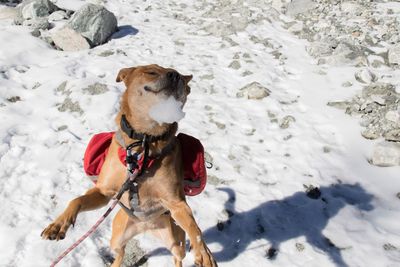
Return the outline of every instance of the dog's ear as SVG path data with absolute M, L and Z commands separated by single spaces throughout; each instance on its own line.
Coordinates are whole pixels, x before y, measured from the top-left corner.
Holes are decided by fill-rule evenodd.
M 120 70 L 116 78 L 116 82 L 119 82 L 124 81 L 126 84 L 126 79 L 130 73 L 132 73 L 135 69 L 135 67 L 130 67 L 132 68 L 124 68 Z
M 187 84 L 192 80 L 193 76 L 194 75 L 182 75 L 182 77 L 186 84 Z

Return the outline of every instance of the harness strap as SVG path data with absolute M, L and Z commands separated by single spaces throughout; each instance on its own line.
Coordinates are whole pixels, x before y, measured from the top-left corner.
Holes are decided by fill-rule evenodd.
M 151 137 L 144 135 L 142 140 L 137 141 L 127 146 L 122 136 L 121 130 L 118 130 L 115 135 L 115 137 L 120 146 L 126 149 L 126 162 L 128 169 L 128 175 L 130 174 L 130 170 L 134 169 L 138 169 L 138 176 L 141 176 L 145 170 L 148 166 L 148 162 L 150 158 L 155 159 L 163 158 L 166 154 L 170 153 L 175 146 L 176 142 L 175 138 L 169 143 L 158 153 L 154 155 L 149 156 L 149 145 Z M 129 192 L 129 207 L 125 206 L 120 200 L 118 203 L 125 212 L 131 217 L 137 217 L 143 219 L 149 219 L 155 216 L 160 213 L 164 212 L 164 209 L 159 207 L 143 210 L 140 207 L 138 192 L 138 186 L 137 182 L 133 181 L 129 185 L 129 187 L 125 191 Z M 131 149 L 138 146 L 141 146 L 143 150 L 140 154 L 136 153 L 132 153 Z M 139 164 L 140 157 L 142 157 L 142 162 L 143 163 Z

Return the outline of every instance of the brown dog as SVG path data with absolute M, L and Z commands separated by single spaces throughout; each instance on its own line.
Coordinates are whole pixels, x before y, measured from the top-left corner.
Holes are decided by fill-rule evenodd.
M 188 83 L 192 77 L 182 75 L 172 69 L 164 68 L 157 65 L 150 65 L 121 69 L 117 77 L 117 82 L 123 81 L 127 88 L 122 97 L 121 108 L 116 119 L 119 126 L 123 114 L 131 126 L 136 132 L 152 136 L 167 136 L 165 138 L 150 142 L 149 147 L 150 156 L 159 154 L 167 145 L 172 147 L 167 154 L 157 158 L 154 163 L 139 177 L 138 182 L 140 209 L 144 211 L 158 211 L 150 216 L 143 218 L 129 216 L 122 208 L 113 219 L 112 229 L 111 248 L 117 253 L 113 266 L 120 266 L 123 260 L 125 247 L 128 241 L 137 234 L 147 231 L 162 239 L 174 257 L 175 266 L 182 266 L 182 260 L 185 255 L 185 233 L 188 234 L 195 258 L 195 264 L 201 266 L 218 266 L 203 239 L 201 232 L 193 217 L 191 209 L 186 202 L 183 187 L 183 173 L 180 147 L 175 138 L 177 123 L 170 124 L 166 123 L 159 124 L 148 115 L 150 108 L 162 98 L 173 96 L 177 100 L 185 103 L 190 90 Z M 125 144 L 130 144 L 136 141 L 120 130 L 123 141 L 118 139 L 114 136 L 98 179 L 96 186 L 88 191 L 83 195 L 71 201 L 65 211 L 40 234 L 44 239 L 55 240 L 64 239 L 68 228 L 75 223 L 78 213 L 96 209 L 105 206 L 120 189 L 126 179 L 126 168 L 118 158 L 118 149 Z M 128 191 L 121 197 L 121 201 L 125 206 L 129 206 Z M 141 147 L 136 147 L 137 152 L 141 152 Z

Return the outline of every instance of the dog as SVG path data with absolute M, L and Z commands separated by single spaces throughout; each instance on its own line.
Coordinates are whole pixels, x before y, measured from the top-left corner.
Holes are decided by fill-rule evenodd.
M 124 209 L 120 209 L 113 220 L 112 227 L 111 248 L 116 254 L 112 267 L 121 266 L 125 252 L 125 246 L 132 237 L 140 233 L 147 231 L 162 239 L 174 258 L 175 267 L 180 267 L 185 256 L 185 235 L 188 235 L 197 266 L 216 267 L 217 263 L 202 237 L 202 233 L 193 216 L 192 211 L 186 202 L 183 187 L 182 159 L 180 145 L 176 140 L 177 123 L 158 123 L 149 116 L 150 109 L 163 98 L 172 96 L 184 104 L 190 91 L 188 84 L 193 75 L 182 75 L 173 69 L 154 65 L 149 65 L 121 69 L 116 77 L 116 82 L 124 82 L 126 89 L 122 96 L 120 112 L 116 115 L 116 120 L 120 133 L 120 140 L 114 134 L 95 186 L 83 195 L 72 200 L 62 214 L 43 230 L 41 235 L 44 240 L 63 240 L 70 226 L 75 224 L 76 218 L 80 212 L 93 210 L 105 206 L 120 190 L 126 179 L 126 168 L 119 158 L 118 151 L 125 144 L 131 144 L 139 140 L 129 136 L 121 128 L 120 122 L 124 118 L 136 133 L 154 137 L 163 137 L 149 141 L 149 155 L 159 155 L 161 151 L 168 146 L 172 147 L 168 153 L 159 157 L 155 157 L 154 163 L 137 179 L 140 208 L 144 212 L 156 210 L 156 214 L 143 218 L 131 216 Z M 126 191 L 122 196 L 121 201 L 124 206 L 129 206 L 129 195 Z M 141 146 L 133 149 L 137 153 L 141 152 Z

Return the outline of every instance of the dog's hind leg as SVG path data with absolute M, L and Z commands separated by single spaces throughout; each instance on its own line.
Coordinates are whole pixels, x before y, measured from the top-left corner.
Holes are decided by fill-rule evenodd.
M 175 222 L 169 213 L 160 216 L 157 220 L 156 228 L 151 231 L 152 234 L 162 240 L 167 247 L 171 252 L 173 254 L 174 258 L 175 267 L 182 267 L 182 261 L 186 254 L 185 249 L 185 233 Z
M 116 254 L 115 259 L 111 267 L 118 267 L 122 265 L 123 260 L 125 253 L 125 249 L 126 245 L 131 238 L 146 229 L 142 229 L 140 221 L 132 219 L 126 214 L 126 212 L 121 209 L 116 215 L 113 221 L 112 226 L 112 235 L 110 243 L 112 249 Z

